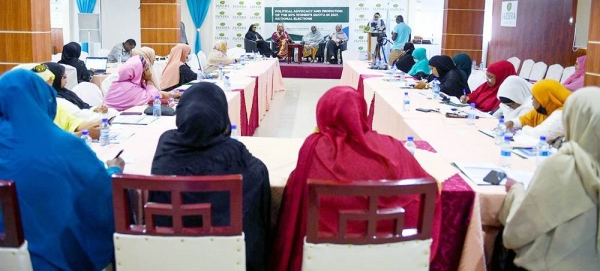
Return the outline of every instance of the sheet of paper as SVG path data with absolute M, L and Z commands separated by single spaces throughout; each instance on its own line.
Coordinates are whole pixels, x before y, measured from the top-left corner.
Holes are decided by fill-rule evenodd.
M 502 171 L 506 173 L 507 177 L 519 182 L 523 183 L 526 190 L 530 183 L 534 173 L 532 172 L 518 171 L 510 169 L 501 169 L 498 165 L 490 163 L 479 163 L 475 164 L 459 163 L 453 163 L 453 165 L 459 169 L 465 176 L 478 185 L 493 185 L 483 180 L 492 170 Z M 499 185 L 505 185 L 507 179 L 504 179 Z

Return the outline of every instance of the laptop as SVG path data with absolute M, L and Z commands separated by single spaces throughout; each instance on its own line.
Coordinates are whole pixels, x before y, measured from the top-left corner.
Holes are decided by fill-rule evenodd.
M 87 57 L 86 60 L 86 67 L 89 69 L 95 69 L 94 73 L 95 75 L 102 74 L 106 73 L 108 58 L 106 57 Z

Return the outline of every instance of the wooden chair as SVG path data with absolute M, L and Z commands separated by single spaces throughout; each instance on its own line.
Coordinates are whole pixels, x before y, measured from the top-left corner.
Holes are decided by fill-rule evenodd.
M 113 176 L 113 195 L 116 232 L 114 236 L 116 261 L 118 270 L 245 270 L 246 265 L 244 236 L 242 232 L 242 175 L 204 176 L 145 176 L 124 174 Z M 183 204 L 182 192 L 229 192 L 230 226 L 213 226 L 211 220 L 211 203 L 193 204 Z M 128 192 L 132 190 L 141 190 L 143 195 L 149 191 L 163 191 L 171 193 L 171 204 L 149 202 L 144 204 L 145 224 L 135 226 L 131 219 Z M 173 227 L 155 227 L 153 217 L 157 215 L 172 217 Z M 202 216 L 202 227 L 186 227 L 182 221 L 184 216 Z
M 23 271 L 33 270 L 27 244 L 24 238 L 24 234 L 22 224 L 15 183 L 11 181 L 0 181 L 0 208 L 2 211 L 2 217 L 4 221 L 4 233 L 0 232 L 0 270 Z
M 437 190 L 437 183 L 431 179 L 411 179 L 398 181 L 365 181 L 346 183 L 331 181 L 309 180 L 307 219 L 307 234 L 304 245 L 302 270 L 429 270 L 429 262 L 432 228 Z M 348 197 L 368 197 L 368 210 L 339 210 L 339 230 L 337 235 L 322 233 L 318 232 L 319 200 L 321 196 Z M 399 196 L 403 195 L 420 195 L 421 199 L 419 220 L 417 229 L 404 229 L 404 208 L 398 208 L 378 210 L 379 197 Z M 360 236 L 346 234 L 346 226 L 348 221 L 363 221 L 367 223 L 367 233 Z M 393 220 L 396 226 L 393 235 L 383 235 L 376 232 L 377 222 L 383 220 Z

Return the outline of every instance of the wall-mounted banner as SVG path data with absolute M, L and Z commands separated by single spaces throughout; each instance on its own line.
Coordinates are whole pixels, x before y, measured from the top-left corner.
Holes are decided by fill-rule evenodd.
M 517 17 L 517 13 L 518 1 L 503 1 L 502 3 L 501 22 L 501 26 L 506 27 L 516 27 Z

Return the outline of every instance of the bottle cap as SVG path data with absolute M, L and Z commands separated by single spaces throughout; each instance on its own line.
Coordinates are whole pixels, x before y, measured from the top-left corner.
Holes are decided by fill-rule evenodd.
M 89 133 L 90 132 L 86 129 L 85 129 L 81 131 L 82 135 L 88 135 Z
M 157 95 L 156 94 L 155 99 L 159 99 L 161 97 Z
M 473 110 L 476 106 L 476 104 L 475 103 L 471 103 L 470 106 Z
M 512 136 L 510 135 L 505 135 L 504 140 L 506 141 L 510 141 L 512 138 Z
M 406 95 L 408 95 L 408 92 L 403 93 Z
M 408 136 L 407 140 L 408 138 L 408 141 L 413 141 L 414 140 L 413 136 Z
M 546 141 L 546 136 L 540 136 L 540 140 L 542 141 Z
M 231 130 L 237 129 L 237 125 L 233 124 L 231 126 Z
M 499 123 L 504 123 L 504 119 L 502 118 L 500 118 L 499 121 Z
M 107 123 L 108 121 L 108 119 L 106 118 L 102 118 L 102 123 Z

